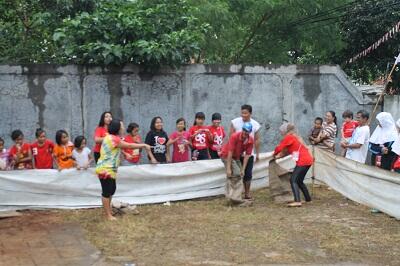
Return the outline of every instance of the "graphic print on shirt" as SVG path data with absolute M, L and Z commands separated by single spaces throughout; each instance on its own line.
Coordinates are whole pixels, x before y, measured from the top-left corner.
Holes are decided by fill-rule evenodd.
M 153 149 L 154 153 L 160 153 L 162 154 L 166 152 L 166 148 L 165 143 L 166 143 L 166 139 L 165 137 L 155 136 L 154 135 L 154 139 L 155 145 Z

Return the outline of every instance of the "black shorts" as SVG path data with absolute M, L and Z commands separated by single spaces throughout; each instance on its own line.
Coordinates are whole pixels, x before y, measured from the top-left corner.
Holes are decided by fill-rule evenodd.
M 211 159 L 219 159 L 220 157 L 218 154 L 218 152 L 213 150 L 208 151 L 210 152 Z
M 194 157 L 193 154 L 194 153 L 197 151 L 198 152 L 197 156 L 197 160 L 206 160 L 210 159 L 209 156 L 208 149 L 204 149 L 202 150 L 193 150 L 192 153 L 192 157 Z
M 102 192 L 102 196 L 105 198 L 109 198 L 113 196 L 116 190 L 116 180 L 113 178 L 109 178 L 103 179 L 105 178 L 99 178 L 100 184 L 101 182 Z
M 244 182 L 248 182 L 252 180 L 253 174 L 254 156 L 250 156 L 248 162 L 247 166 L 246 167 L 243 179 Z M 243 161 L 244 157 L 241 157 L 240 160 L 243 165 Z

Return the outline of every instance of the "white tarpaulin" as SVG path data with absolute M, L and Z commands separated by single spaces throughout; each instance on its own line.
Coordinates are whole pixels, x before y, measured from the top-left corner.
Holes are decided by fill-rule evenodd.
M 315 174 L 317 179 L 325 183 L 338 192 L 352 200 L 377 209 L 399 219 L 400 219 L 400 174 L 355 162 L 325 151 L 315 148 Z
M 126 203 L 135 204 L 156 203 L 213 196 L 224 194 L 224 189 L 226 176 L 223 164 L 219 159 L 172 164 L 125 166 L 119 168 L 117 179 L 117 190 L 114 198 Z M 43 208 L 84 208 L 101 206 L 101 187 L 93 168 L 83 172 L 71 169 L 60 172 L 56 170 L 33 170 L 0 172 L 0 210 Z M 253 189 L 267 187 L 267 167 L 273 153 L 265 153 L 261 155 L 261 160 L 255 164 L 253 175 Z

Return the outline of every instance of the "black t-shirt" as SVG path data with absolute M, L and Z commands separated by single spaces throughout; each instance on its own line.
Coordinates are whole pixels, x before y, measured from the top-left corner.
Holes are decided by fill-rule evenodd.
M 168 136 L 166 132 L 164 131 L 149 131 L 147 135 L 146 136 L 145 143 L 151 146 L 151 149 L 153 154 L 155 158 L 158 162 L 163 163 L 167 162 L 166 157 L 166 145 L 168 141 Z

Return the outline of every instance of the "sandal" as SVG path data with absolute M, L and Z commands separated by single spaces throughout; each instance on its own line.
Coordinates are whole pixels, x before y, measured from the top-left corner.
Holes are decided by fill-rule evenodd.
M 301 207 L 302 205 L 302 203 L 300 202 L 291 202 L 293 203 L 289 203 L 288 202 L 287 207 Z

